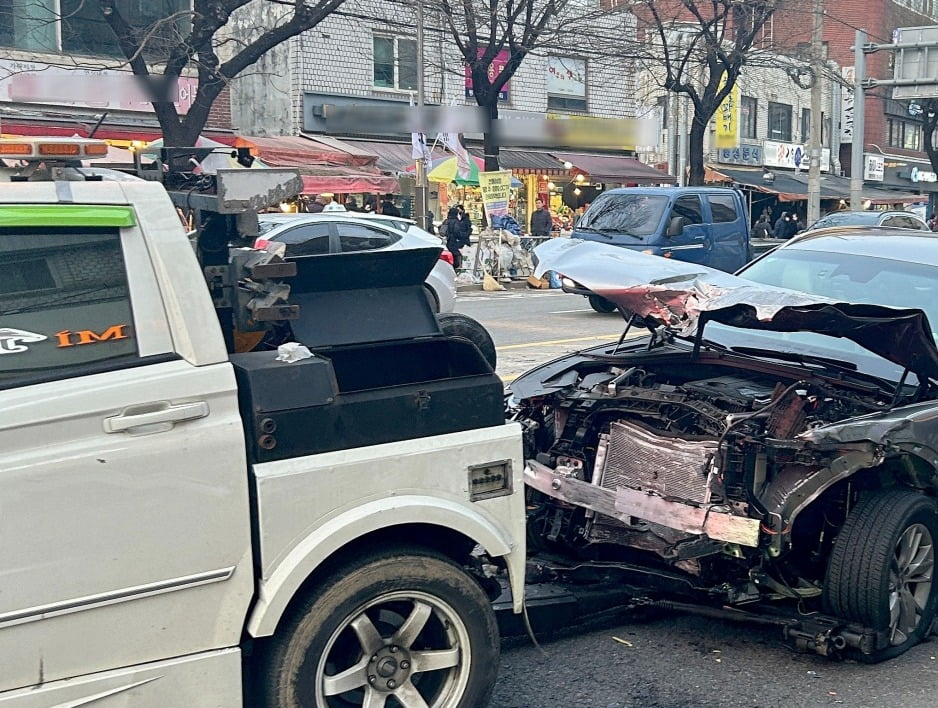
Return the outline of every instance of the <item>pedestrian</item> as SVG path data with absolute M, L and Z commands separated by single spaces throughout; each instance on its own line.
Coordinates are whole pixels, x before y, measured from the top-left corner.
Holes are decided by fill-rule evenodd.
M 792 230 L 792 235 L 803 232 L 807 227 L 806 221 L 806 217 L 799 215 L 795 215 L 793 222 Z
M 360 212 L 361 210 L 358 205 L 357 201 L 354 196 L 351 196 L 346 199 L 345 206 L 346 210 L 350 212 Z
M 426 227 L 426 231 L 431 234 L 436 234 L 435 226 L 434 223 L 435 217 L 432 211 L 428 210 L 425 216 Z
M 457 204 L 458 224 L 458 243 L 459 247 L 468 246 L 471 242 L 472 224 L 462 204 Z
M 392 194 L 385 194 L 380 206 L 380 210 L 382 214 L 389 216 L 401 217 L 401 213 L 397 206 L 394 203 Z
M 790 220 L 789 215 L 787 211 L 783 211 L 780 216 L 776 221 L 773 227 L 773 233 L 776 238 L 787 238 L 786 234 Z
M 767 215 L 763 214 L 752 228 L 752 238 L 768 238 L 773 236 L 774 232 L 772 226 L 769 222 L 769 218 Z
M 459 212 L 456 207 L 452 207 L 448 210 L 447 217 L 440 226 L 439 231 L 440 236 L 445 240 L 447 249 L 453 255 L 453 266 L 457 271 L 461 266 L 462 261 L 461 246 L 461 227 L 459 221 Z
M 375 195 L 368 195 L 365 199 L 363 207 L 363 213 L 377 213 L 377 200 Z
M 531 217 L 530 233 L 535 237 L 549 237 L 553 223 L 552 217 L 548 209 L 545 208 L 544 203 L 542 199 L 536 199 L 536 208 Z
M 324 199 L 323 195 L 318 195 L 313 202 L 309 204 L 308 209 L 308 213 L 319 213 L 323 211 L 324 207 Z
M 928 219 L 927 224 L 932 232 L 938 231 L 938 214 L 932 213 Z

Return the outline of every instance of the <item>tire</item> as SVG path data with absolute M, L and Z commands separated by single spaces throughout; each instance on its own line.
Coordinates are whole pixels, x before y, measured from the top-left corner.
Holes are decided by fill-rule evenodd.
M 452 561 L 423 548 L 376 552 L 350 563 L 324 580 L 311 595 L 284 620 L 267 653 L 264 677 L 265 705 L 269 708 L 329 708 L 367 705 L 436 706 L 443 708 L 475 708 L 488 705 L 497 674 L 499 659 L 499 636 L 492 605 L 478 583 Z M 422 661 L 427 670 L 415 670 Z
M 475 320 L 465 315 L 458 313 L 439 313 L 437 318 L 441 331 L 448 336 L 456 336 L 464 338 L 474 343 L 494 371 L 497 365 L 497 355 L 494 342 L 485 327 Z
M 588 300 L 591 307 L 596 312 L 604 314 L 609 314 L 615 312 L 617 309 L 616 305 L 603 297 L 596 295 L 588 295 Z
M 876 663 L 899 655 L 918 643 L 927 635 L 935 616 L 938 590 L 932 579 L 935 556 L 935 542 L 938 538 L 938 506 L 934 500 L 907 489 L 892 489 L 863 499 L 851 512 L 834 543 L 825 580 L 824 598 L 825 610 L 833 615 L 878 631 L 886 631 L 890 645 L 871 654 L 856 654 L 855 658 L 870 663 Z

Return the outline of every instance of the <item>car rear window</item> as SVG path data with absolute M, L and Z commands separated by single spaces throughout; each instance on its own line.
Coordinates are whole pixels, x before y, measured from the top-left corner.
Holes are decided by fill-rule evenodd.
M 0 228 L 0 388 L 90 373 L 104 365 L 111 366 L 139 358 L 119 231 L 115 228 L 89 228 L 73 229 L 43 228 Z

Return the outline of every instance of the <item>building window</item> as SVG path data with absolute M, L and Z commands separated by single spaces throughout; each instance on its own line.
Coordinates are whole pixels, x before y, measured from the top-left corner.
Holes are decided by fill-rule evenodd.
M 757 135 L 758 102 L 756 98 L 748 96 L 741 96 L 740 105 L 740 137 L 746 139 L 755 139 Z
M 373 39 L 373 85 L 377 87 L 404 90 L 415 90 L 417 86 L 417 53 L 415 40 L 398 37 L 375 35 Z
M 56 0 L 0 0 L 0 46 L 24 50 L 53 52 L 57 50 L 57 43 L 55 22 L 56 14 Z
M 146 42 L 143 48 L 143 56 L 150 60 L 166 59 L 171 51 L 191 30 L 191 0 L 115 0 L 116 8 L 127 22 Z M 61 44 L 63 53 L 85 55 L 119 57 L 123 56 L 115 36 L 103 17 L 100 4 L 81 0 L 59 0 L 61 24 Z M 180 12 L 180 17 L 165 21 Z M 31 3 L 36 0 L 22 0 Z
M 810 140 L 811 112 L 809 108 L 802 108 L 801 115 L 801 141 L 806 144 Z
M 920 127 L 917 123 L 912 123 L 897 119 L 887 119 L 887 144 L 892 147 L 915 151 L 922 151 L 922 132 Z
M 570 111 L 587 111 L 586 60 L 568 57 L 548 56 L 546 81 L 547 103 L 548 109 Z
M 911 123 L 904 123 L 904 142 L 902 146 L 905 150 L 921 151 L 921 131 L 918 125 Z
M 792 136 L 792 105 L 770 102 L 768 104 L 768 139 L 778 141 L 787 142 L 791 142 Z

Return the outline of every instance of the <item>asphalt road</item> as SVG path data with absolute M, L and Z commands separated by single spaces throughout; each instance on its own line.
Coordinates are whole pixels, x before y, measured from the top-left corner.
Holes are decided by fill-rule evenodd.
M 497 372 L 506 384 L 525 371 L 536 365 L 573 351 L 618 338 L 624 329 L 624 322 L 618 314 L 598 314 L 590 308 L 585 298 L 555 290 L 512 289 L 498 292 L 462 292 L 457 296 L 456 311 L 471 316 L 485 325 L 494 339 L 498 355 Z
M 779 630 L 681 614 L 665 614 L 585 632 L 571 627 L 566 637 L 542 643 L 545 654 L 522 640 L 505 647 L 492 705 L 498 708 L 596 707 L 601 708 L 792 708 L 826 706 L 861 708 L 932 708 L 938 704 L 938 643 L 934 640 L 918 646 L 900 658 L 874 666 L 829 660 L 818 656 L 792 653 L 782 641 Z M 496 293 L 460 293 L 456 309 L 477 319 L 490 330 L 499 353 L 498 372 L 507 383 L 526 369 L 570 351 L 618 337 L 623 327 L 619 316 L 594 313 L 583 298 L 554 291 L 515 290 Z

